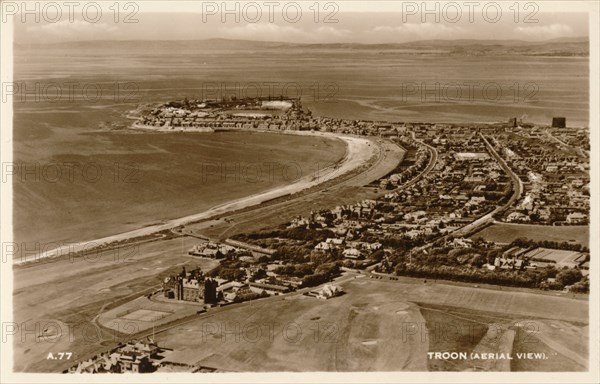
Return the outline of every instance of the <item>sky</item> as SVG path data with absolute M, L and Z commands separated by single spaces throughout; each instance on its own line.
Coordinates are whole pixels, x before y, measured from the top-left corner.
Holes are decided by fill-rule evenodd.
M 564 37 L 587 37 L 589 26 L 588 13 L 590 2 L 486 2 L 454 2 L 362 1 L 307 1 L 266 1 L 213 2 L 209 1 L 172 1 L 120 2 L 115 6 L 115 2 L 79 2 L 69 7 L 60 2 L 47 3 L 23 9 L 20 2 L 2 3 L 3 18 L 13 17 L 15 43 L 49 43 L 94 40 L 193 40 L 217 38 L 304 43 L 399 43 L 418 40 L 443 39 L 527 40 L 538 41 Z

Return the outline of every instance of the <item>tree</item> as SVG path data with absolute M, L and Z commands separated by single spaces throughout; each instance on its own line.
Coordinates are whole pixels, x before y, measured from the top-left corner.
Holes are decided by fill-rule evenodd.
M 380 261 L 384 258 L 385 254 L 385 252 L 383 249 L 379 249 L 371 254 L 369 257 L 369 258 L 379 262 Z
M 471 261 L 471 265 L 480 268 L 485 264 L 486 260 L 487 259 L 483 256 L 478 254 L 474 256 Z
M 571 292 L 580 293 L 589 293 L 589 280 L 583 280 L 585 281 L 580 281 L 572 285 L 570 289 Z
M 539 272 L 542 279 L 553 278 L 555 278 L 558 273 L 558 271 L 555 266 L 551 265 L 550 265 L 543 269 L 539 269 Z
M 580 270 L 573 268 L 568 269 L 564 269 L 556 275 L 556 281 L 564 286 L 571 285 L 581 280 L 583 276 Z

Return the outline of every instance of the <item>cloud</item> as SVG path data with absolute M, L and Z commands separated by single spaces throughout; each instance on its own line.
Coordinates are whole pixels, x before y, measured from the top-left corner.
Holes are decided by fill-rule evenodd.
M 320 37 L 345 37 L 350 36 L 352 32 L 350 30 L 346 29 L 335 28 L 330 26 L 322 26 L 318 28 L 317 28 L 315 32 Z
M 395 41 L 400 42 L 418 40 L 424 40 L 445 38 L 452 37 L 456 38 L 456 36 L 465 32 L 464 28 L 457 25 L 447 25 L 440 23 L 406 23 L 396 26 L 377 26 L 369 30 L 368 33 L 374 37 L 376 36 L 381 39 L 394 42 Z
M 539 25 L 533 26 L 520 26 L 515 28 L 515 32 L 524 39 L 546 40 L 555 38 L 564 37 L 568 37 L 575 36 L 573 29 L 569 26 L 565 24 L 552 24 L 543 26 Z
M 323 26 L 313 29 L 302 29 L 295 26 L 285 25 L 280 25 L 273 23 L 249 23 L 245 25 L 227 28 L 223 27 L 220 32 L 224 37 L 236 39 L 247 39 L 269 41 L 317 42 L 329 41 L 335 38 L 344 38 L 351 35 L 351 31 L 346 29 L 337 28 L 329 26 Z
M 58 22 L 36 25 L 27 27 L 27 33 L 39 41 L 64 41 L 106 39 L 119 30 L 115 25 L 104 23 L 93 23 L 82 20 L 73 20 L 72 22 L 68 20 L 62 20 Z

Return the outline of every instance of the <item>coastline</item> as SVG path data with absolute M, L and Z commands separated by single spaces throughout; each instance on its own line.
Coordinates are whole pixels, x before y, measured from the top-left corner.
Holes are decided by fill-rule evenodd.
M 137 121 L 132 124 L 131 128 L 136 129 L 148 131 L 167 132 L 194 132 L 207 133 L 211 133 L 215 132 L 215 129 L 208 127 L 184 127 L 186 128 L 178 127 L 169 127 L 169 128 L 162 126 L 153 126 L 149 125 L 141 124 Z M 127 117 L 132 119 L 135 117 Z
M 117 242 L 150 235 L 159 232 L 172 229 L 182 225 L 203 220 L 229 212 L 262 204 L 264 202 L 295 193 L 311 188 L 356 169 L 363 165 L 374 155 L 376 146 L 371 140 L 363 137 L 349 136 L 317 131 L 264 131 L 259 132 L 303 135 L 319 137 L 327 137 L 341 140 L 346 143 L 346 151 L 343 157 L 335 164 L 323 169 L 316 175 L 307 175 L 289 185 L 282 186 L 216 205 L 201 212 L 169 220 L 163 223 L 145 226 L 140 228 L 96 239 L 72 243 L 68 243 L 33 256 L 29 259 L 13 259 L 13 265 L 23 265 L 41 260 L 45 258 L 58 257 L 87 250 Z M 178 132 L 172 130 L 164 132 Z

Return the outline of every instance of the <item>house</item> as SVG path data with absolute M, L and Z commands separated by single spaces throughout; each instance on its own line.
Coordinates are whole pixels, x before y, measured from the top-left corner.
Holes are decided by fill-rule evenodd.
M 241 288 L 246 286 L 246 284 L 241 282 L 235 281 L 230 281 L 218 286 L 216 289 L 217 292 L 222 292 L 235 291 Z
M 472 246 L 472 241 L 471 239 L 459 238 L 455 238 L 452 242 L 453 249 L 454 248 L 471 248 Z
M 314 248 L 314 250 L 318 251 L 322 251 L 324 252 L 329 251 L 334 248 L 330 243 L 324 242 L 319 242 Z
M 498 257 L 496 257 L 494 263 L 495 268 L 505 269 L 520 270 L 524 268 L 524 263 L 522 259 Z
M 220 258 L 225 256 L 233 252 L 237 251 L 237 248 L 225 244 L 210 241 L 206 242 L 203 242 L 193 247 L 189 254 L 191 255 L 212 258 Z
M 358 249 L 354 248 L 348 248 L 343 251 L 343 255 L 345 258 L 352 259 L 360 259 L 365 257 L 363 255 Z
M 569 214 L 568 214 L 566 218 L 566 222 L 570 224 L 583 224 L 587 223 L 588 219 L 588 215 L 578 212 L 573 212 Z
M 529 216 L 524 214 L 520 212 L 516 212 L 511 212 L 506 218 L 507 223 L 508 222 L 528 222 L 531 220 Z
M 473 203 L 477 204 L 485 202 L 486 200 L 485 196 L 472 196 L 470 200 L 471 203 Z
M 282 285 L 275 284 L 271 284 L 255 282 L 250 282 L 249 285 L 251 291 L 258 293 L 262 293 L 263 291 L 272 295 L 276 295 L 284 293 L 290 292 L 290 287 Z
M 142 341 L 131 341 L 125 344 L 121 344 L 109 352 L 99 354 L 68 369 L 63 373 L 145 373 L 154 372 L 164 358 L 166 353 L 173 350 L 158 347 L 154 341 L 150 339 L 146 342 Z
M 344 239 L 342 238 L 327 238 L 326 240 L 326 244 L 327 243 L 336 248 L 337 248 L 341 247 L 344 243 Z
M 339 286 L 328 284 L 326 284 L 321 290 L 317 292 L 317 298 L 325 300 L 338 296 L 339 296 L 344 293 L 343 292 Z

